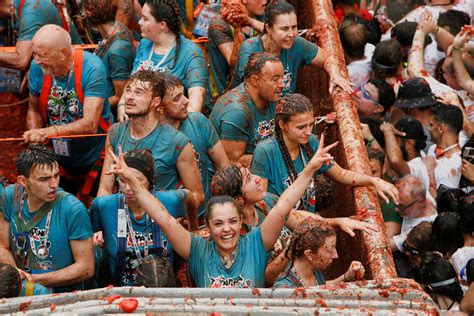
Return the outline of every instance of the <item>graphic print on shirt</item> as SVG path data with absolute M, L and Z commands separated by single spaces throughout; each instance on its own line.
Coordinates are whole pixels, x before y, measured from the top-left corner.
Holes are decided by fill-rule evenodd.
M 73 122 L 78 119 L 82 118 L 83 115 L 76 92 L 73 90 L 68 91 L 57 85 L 51 88 L 50 94 L 48 98 L 48 104 L 47 111 L 51 126 L 52 125 L 60 125 L 67 124 Z
M 22 269 L 27 273 L 31 273 L 33 269 L 48 270 L 52 270 L 52 263 L 48 260 L 51 246 L 51 242 L 45 238 L 47 238 L 45 229 L 41 229 L 37 227 L 33 227 L 29 234 L 25 233 L 13 235 L 12 242 L 15 246 L 17 256 L 23 258 L 23 265 Z M 29 254 L 33 254 L 36 258 L 29 258 Z M 36 265 L 33 268 L 32 264 Z
M 314 181 L 312 180 L 308 186 L 303 196 L 298 202 L 294 208 L 294 209 L 299 210 L 304 210 L 308 208 L 305 206 L 305 202 L 306 203 L 310 204 L 308 206 L 314 207 L 316 203 L 316 191 L 314 185 Z M 283 182 L 286 187 L 288 188 L 292 183 L 290 177 L 288 176 Z
M 258 122 L 258 126 L 256 130 L 256 134 L 259 136 L 256 136 L 256 145 L 260 142 L 264 140 L 268 137 L 272 135 L 274 130 L 275 124 L 275 122 L 273 118 L 269 121 L 263 120 Z
M 236 278 L 226 278 L 225 276 L 211 277 L 210 278 L 210 283 L 209 288 L 246 288 L 252 287 L 252 280 L 248 279 L 244 279 L 244 278 L 241 274 Z

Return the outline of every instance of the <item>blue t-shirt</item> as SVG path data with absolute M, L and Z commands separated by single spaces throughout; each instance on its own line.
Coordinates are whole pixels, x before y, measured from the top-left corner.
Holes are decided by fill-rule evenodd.
M 107 255 L 106 262 L 112 277 L 120 281 L 119 284 L 126 286 L 136 286 L 138 262 L 129 230 L 127 228 L 127 245 L 124 269 L 119 277 L 115 276 L 117 264 L 117 254 L 118 250 L 117 237 L 119 194 L 108 195 L 110 196 L 97 197 L 93 202 L 90 209 L 90 214 L 94 232 L 102 231 Z M 130 210 L 130 219 L 140 253 L 144 258 L 144 247 L 146 241 L 149 250 L 154 249 L 152 223 L 149 217 L 145 214 L 138 220 Z M 157 191 L 153 192 L 154 196 L 162 203 L 173 217 L 180 217 L 185 216 L 185 204 L 186 192 L 183 190 L 174 190 L 172 191 Z M 161 246 L 165 249 L 167 254 L 171 254 L 172 249 L 164 233 L 162 232 Z
M 272 137 L 260 143 L 256 148 L 254 152 L 251 167 L 253 173 L 262 177 L 268 179 L 268 191 L 279 196 L 291 185 L 290 177 L 285 164 L 283 158 L 280 148 L 276 139 Z M 296 209 L 304 209 L 313 212 L 315 211 L 315 188 L 309 185 L 301 201 L 297 204 Z M 301 173 L 305 166 L 310 160 L 305 151 L 301 148 L 300 154 L 297 159 L 292 161 L 297 173 Z M 309 145 L 315 153 L 320 143 L 314 134 L 309 137 Z M 332 165 L 323 165 L 317 172 L 317 174 L 326 172 Z M 301 154 L 303 154 L 304 160 Z
M 191 251 L 189 259 L 190 270 L 197 287 L 226 288 L 232 287 L 245 288 L 255 287 L 262 288 L 265 286 L 264 281 L 264 274 L 269 255 L 264 247 L 260 228 L 258 227 L 239 239 L 234 263 L 229 269 L 225 267 L 218 252 L 214 241 L 206 241 L 202 237 L 192 234 L 191 243 Z
M 257 109 L 246 88 L 244 82 L 242 84 L 226 93 L 218 99 L 209 118 L 216 130 L 222 140 L 240 141 L 247 143 L 245 151 L 246 154 L 252 154 L 257 143 L 272 135 L 274 127 L 275 103 L 270 103 L 264 111 Z
M 281 49 L 279 57 L 284 67 L 284 78 L 285 86 L 283 89 L 282 94 L 284 95 L 288 93 L 294 93 L 296 89 L 296 81 L 299 68 L 302 64 L 309 65 L 316 56 L 318 52 L 318 47 L 313 43 L 303 38 L 298 36 L 290 49 Z M 261 37 L 257 36 L 249 39 L 244 42 L 240 48 L 239 53 L 239 60 L 236 69 L 236 76 L 235 84 L 239 84 L 243 81 L 244 70 L 252 53 L 264 52 Z
M 47 125 L 63 125 L 71 123 L 79 119 L 83 118 L 83 105 L 79 102 L 74 81 L 74 70 L 70 75 L 63 78 L 54 78 L 48 102 L 47 114 L 48 120 Z M 84 97 L 96 97 L 104 99 L 104 103 L 101 115 L 108 123 L 110 120 L 110 107 L 107 92 L 108 87 L 107 78 L 107 74 L 103 62 L 96 56 L 88 52 L 84 52 L 83 59 L 82 79 L 81 81 Z M 90 137 L 79 139 L 70 139 L 69 143 L 70 149 L 70 156 L 59 156 L 61 163 L 67 166 L 72 167 L 92 166 L 98 158 L 101 150 L 105 143 L 105 137 Z M 29 82 L 30 93 L 35 96 L 39 97 L 42 89 L 43 81 L 44 76 L 40 66 L 33 60 L 30 67 Z M 99 127 L 98 133 L 104 133 Z
M 169 73 L 180 79 L 183 83 L 185 90 L 195 87 L 207 88 L 209 76 L 208 70 L 208 66 L 201 49 L 190 40 L 181 35 L 181 43 L 177 62 L 175 63 L 176 46 L 173 47 L 168 56 L 155 54 L 153 51 L 154 44 L 150 40 L 143 38 L 140 42 L 138 47 L 133 65 L 133 73 L 139 70 L 146 69 Z M 166 57 L 161 64 L 163 57 Z
M 106 69 L 109 81 L 108 92 L 108 97 L 115 95 L 115 90 L 112 81 L 127 81 L 133 68 L 133 63 L 135 54 L 133 44 L 128 40 L 121 38 L 115 38 L 117 39 L 112 39 L 113 41 L 105 52 L 102 52 L 99 48 L 97 54 L 102 60 Z M 113 36 L 120 36 L 119 32 Z
M 295 271 L 294 266 L 291 270 L 288 266 L 280 275 L 275 282 L 273 288 L 294 288 L 305 287 L 302 281 Z M 325 285 L 326 283 L 323 275 L 320 270 L 315 270 L 313 273 L 316 279 L 317 285 Z
M 43 26 L 49 24 L 54 24 L 62 27 L 62 21 L 60 13 L 54 4 L 50 1 L 25 0 L 18 22 L 15 28 L 18 30 L 18 41 L 31 41 L 36 32 Z M 82 40 L 81 40 L 77 30 L 73 23 L 69 24 L 71 38 L 73 44 L 82 44 Z M 15 8 L 18 12 L 20 0 L 15 0 L 14 3 Z
M 15 212 L 14 189 L 14 185 L 10 185 L 5 190 L 3 206 L 3 216 L 5 220 L 10 223 L 10 239 L 11 251 L 14 257 L 16 263 L 19 268 L 33 274 L 38 274 L 55 271 L 66 268 L 75 262 L 70 245 L 70 240 L 86 240 L 92 236 L 92 230 L 90 220 L 86 208 L 76 197 L 69 193 L 56 204 L 51 213 L 50 227 L 48 235 L 46 240 L 46 223 L 49 215 L 44 216 L 28 233 L 19 232 L 19 224 L 21 220 Z M 27 222 L 33 219 L 35 213 L 29 213 L 26 200 L 21 211 L 22 217 Z M 81 283 L 76 285 L 61 287 L 55 287 L 53 292 L 65 292 L 80 289 Z M 37 256 L 40 249 L 46 249 L 47 257 L 42 259 Z M 34 258 L 29 258 L 29 254 L 24 259 L 23 255 L 26 251 L 30 254 L 34 254 Z
M 191 140 L 194 152 L 197 160 L 201 178 L 201 181 L 205 197 L 204 201 L 199 208 L 198 213 L 198 217 L 200 217 L 204 214 L 205 206 L 210 198 L 211 197 L 210 182 L 210 178 L 208 172 L 208 162 L 211 162 L 208 152 L 216 145 L 219 140 L 219 138 L 213 126 L 205 116 L 197 112 L 190 112 L 188 118 L 180 123 L 179 130 Z
M 154 190 L 172 190 L 181 188 L 181 183 L 176 165 L 177 160 L 183 149 L 190 141 L 185 135 L 171 126 L 165 123 L 160 125 L 158 124 L 150 134 L 138 140 L 132 138 L 130 134 L 131 123 L 128 121 L 113 124 L 109 131 L 108 135 L 111 146 L 116 154 L 118 154 L 118 145 L 121 145 L 124 153 L 133 149 L 150 149 L 155 161 L 155 173 Z

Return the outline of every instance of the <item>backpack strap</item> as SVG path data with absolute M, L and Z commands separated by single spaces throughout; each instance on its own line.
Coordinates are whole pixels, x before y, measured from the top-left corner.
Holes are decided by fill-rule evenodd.
M 124 269 L 125 265 L 126 254 L 127 230 L 127 223 L 125 217 L 126 216 L 125 211 L 124 198 L 123 194 L 118 193 L 117 196 L 118 200 L 117 217 L 117 248 L 116 265 L 115 274 L 113 277 L 117 286 L 122 285 L 121 279 L 121 275 Z

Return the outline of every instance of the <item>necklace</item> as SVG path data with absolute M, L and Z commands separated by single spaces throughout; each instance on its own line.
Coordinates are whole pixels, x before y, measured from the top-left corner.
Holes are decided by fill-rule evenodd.
M 140 70 L 150 70 L 161 71 L 160 68 L 162 64 L 166 61 L 169 55 L 173 49 L 176 45 L 176 41 L 174 40 L 168 47 L 166 51 L 163 55 L 159 61 L 159 62 L 154 65 L 152 65 L 152 59 L 154 52 L 155 47 L 155 43 L 153 43 L 153 45 L 151 49 L 147 60 L 146 61 L 142 61 L 140 65 Z
M 231 253 L 230 258 L 224 257 L 226 256 L 221 256 L 221 259 L 224 265 L 227 269 L 231 267 L 233 264 L 235 260 L 237 249 L 237 248 Z

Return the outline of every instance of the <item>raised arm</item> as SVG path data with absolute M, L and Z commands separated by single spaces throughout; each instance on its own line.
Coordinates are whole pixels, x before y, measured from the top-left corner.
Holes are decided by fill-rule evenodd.
M 0 66 L 3 67 L 12 68 L 24 71 L 28 69 L 32 58 L 32 43 L 29 39 L 28 41 L 17 41 L 16 48 L 14 52 L 0 52 Z
M 200 173 L 196 161 L 192 147 L 191 143 L 188 143 L 183 149 L 179 156 L 177 160 L 176 165 L 180 178 L 183 183 L 184 187 L 190 191 L 193 195 L 195 200 L 198 207 L 203 203 L 204 199 L 204 195 L 202 185 L 200 178 Z
M 101 175 L 100 180 L 99 188 L 96 196 L 104 196 L 112 194 L 115 180 L 115 176 L 107 172 L 111 167 L 113 163 L 113 159 L 109 152 L 112 148 L 110 141 L 109 134 L 106 139 L 105 148 L 105 156 Z M 111 127 L 111 129 L 113 128 L 115 127 Z
M 471 26 L 465 26 L 455 38 L 453 44 L 453 49 L 452 53 L 453 59 L 453 65 L 457 80 L 457 81 L 461 87 L 471 94 L 474 94 L 474 81 L 471 77 L 467 71 L 462 58 L 462 49 L 472 36 L 472 32 L 474 32 L 474 28 Z
M 271 250 L 279 236 L 282 228 L 285 223 L 290 212 L 295 205 L 301 198 L 304 194 L 311 180 L 314 173 L 325 163 L 333 159 L 331 155 L 327 152 L 337 145 L 337 142 L 325 147 L 324 147 L 324 136 L 323 134 L 317 151 L 308 164 L 299 175 L 295 181 L 290 187 L 283 192 L 274 208 L 269 213 L 261 225 L 261 233 L 264 246 L 267 251 Z
M 383 132 L 385 140 L 386 154 L 391 167 L 397 172 L 399 176 L 404 176 L 410 173 L 410 169 L 408 164 L 403 157 L 402 151 L 398 144 L 396 139 L 396 135 L 404 136 L 404 133 L 398 132 L 392 124 L 384 122 L 380 127 L 380 130 Z
M 144 187 L 134 175 L 130 168 L 126 164 L 122 152 L 121 147 L 119 147 L 119 157 L 116 156 L 110 148 L 109 153 L 112 158 L 114 163 L 108 172 L 111 174 L 117 175 L 125 182 L 129 184 L 134 193 L 137 200 L 145 211 L 161 228 L 164 232 L 172 247 L 183 259 L 187 260 L 190 255 L 191 239 L 191 235 L 184 227 L 180 225 L 174 217 L 170 215 L 162 203 L 151 194 L 146 187 Z

